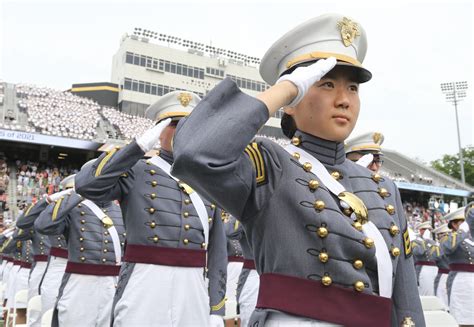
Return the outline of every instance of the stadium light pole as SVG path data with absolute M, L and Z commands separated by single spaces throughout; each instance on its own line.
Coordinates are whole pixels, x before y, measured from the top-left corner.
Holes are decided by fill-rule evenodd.
M 468 87 L 467 81 L 460 81 L 462 82 L 457 82 L 441 83 L 441 91 L 446 95 L 446 101 L 454 104 L 457 129 L 458 144 L 459 150 L 459 155 L 461 175 L 461 179 L 464 185 L 466 183 L 465 181 L 464 162 L 462 152 L 459 124 L 457 105 L 462 99 L 466 97 L 466 91 Z M 467 205 L 467 199 L 464 197 L 463 199 L 464 205 Z

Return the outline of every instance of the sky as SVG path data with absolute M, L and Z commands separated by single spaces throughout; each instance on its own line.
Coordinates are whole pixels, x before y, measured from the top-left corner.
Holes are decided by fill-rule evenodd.
M 466 98 L 458 104 L 460 134 L 462 147 L 474 144 L 473 113 L 473 6 L 470 1 L 455 0 L 439 1 L 406 0 L 388 1 L 341 1 L 261 0 L 221 1 L 159 0 L 152 1 L 136 0 L 72 0 L 48 1 L 0 0 L 0 79 L 10 83 L 25 83 L 65 90 L 75 83 L 111 81 L 112 55 L 118 50 L 121 36 L 139 27 L 243 53 L 261 58 L 272 43 L 288 31 L 303 22 L 318 15 L 332 12 L 346 15 L 360 23 L 368 34 L 368 50 L 363 65 L 373 73 L 373 80 L 361 86 L 361 113 L 352 137 L 370 131 L 379 131 L 385 135 L 383 146 L 427 163 L 444 155 L 459 153 L 454 105 L 446 102 L 439 83 L 457 81 L 467 81 L 469 86 Z

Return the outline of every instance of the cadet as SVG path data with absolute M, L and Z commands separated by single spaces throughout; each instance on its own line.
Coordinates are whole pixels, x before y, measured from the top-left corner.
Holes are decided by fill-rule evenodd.
M 243 268 L 239 277 L 238 289 L 237 290 L 237 299 L 239 307 L 239 315 L 241 322 L 241 326 L 247 326 L 251 315 L 255 308 L 257 301 L 259 285 L 259 276 L 256 270 L 252 251 L 251 249 L 244 230 L 241 223 L 239 227 L 240 233 L 240 243 L 244 258 L 244 263 Z
M 35 273 L 35 269 L 30 279 L 31 287 L 35 287 L 35 283 L 39 282 L 38 292 L 41 296 L 42 309 L 41 310 L 41 315 L 33 317 L 33 324 L 39 323 L 43 314 L 48 310 L 53 308 L 56 301 L 59 289 L 66 265 L 68 256 L 66 240 L 63 235 L 49 235 L 47 239 L 35 230 L 35 236 L 33 240 L 34 251 L 39 254 L 38 263 L 45 259 L 43 255 L 48 255 L 48 262 L 43 274 L 41 276 Z M 34 222 L 42 212 L 51 203 L 72 192 L 74 177 L 69 175 L 60 182 L 60 186 L 63 190 L 40 200 L 35 205 L 28 208 L 24 216 L 19 219 L 17 223 L 20 227 L 25 229 L 34 228 Z M 28 293 L 33 293 L 33 290 Z
M 226 312 L 225 316 L 235 315 L 237 312 L 237 288 L 240 274 L 244 263 L 244 259 L 241 246 L 239 241 L 242 228 L 240 222 L 230 215 L 222 211 L 225 232 L 227 239 L 227 251 L 228 259 L 226 289 Z
M 113 299 L 121 264 L 122 248 L 124 244 L 125 234 L 120 207 L 112 202 L 92 202 L 72 192 L 51 203 L 39 216 L 35 223 L 35 228 L 41 233 L 55 235 L 62 234 L 68 241 L 68 260 L 60 288 L 53 318 L 53 326 L 70 326 L 80 324 L 86 326 L 105 326 L 110 325 L 111 311 Z
M 448 259 L 450 272 L 448 279 L 448 287 L 450 312 L 455 318 L 459 325 L 474 325 L 474 308 L 473 304 L 474 284 L 474 260 L 473 256 L 474 250 L 474 202 L 471 202 L 465 207 L 459 209 L 447 215 L 448 225 L 452 228 L 452 232 L 448 234 L 448 237 L 441 245 Z M 459 227 L 464 219 L 469 227 L 469 232 Z
M 252 249 L 260 279 L 258 302 L 249 324 L 271 324 L 312 324 L 316 321 L 355 326 L 424 325 L 424 319 L 418 294 L 406 221 L 399 194 L 393 182 L 345 159 L 343 143 L 355 126 L 360 106 L 358 85 L 371 79 L 371 73 L 361 66 L 367 47 L 366 35 L 360 24 L 344 16 L 329 13 L 310 20 L 290 31 L 277 41 L 263 57 L 260 69 L 263 79 L 272 86 L 255 98 L 242 93 L 231 79 L 227 78 L 207 94 L 192 114 L 179 125 L 174 140 L 175 160 L 172 173 L 184 180 L 206 197 L 215 199 L 220 206 L 242 222 Z M 285 148 L 265 139 L 252 140 L 261 127 L 280 108 L 286 106 L 281 126 L 285 135 L 292 138 L 292 144 Z
M 170 175 L 170 165 L 174 162 L 171 141 L 178 120 L 189 113 L 201 98 L 192 93 L 176 91 L 167 94 L 147 109 L 146 116 L 157 121 L 157 125 L 120 150 L 116 149 L 104 154 L 91 166 L 80 171 L 76 177 L 76 188 L 78 193 L 94 201 L 110 201 L 116 199 L 120 202 L 127 231 L 125 255 L 114 304 L 114 326 L 144 326 L 153 325 L 176 326 L 190 325 L 194 326 L 223 325 L 222 315 L 225 311 L 225 290 L 227 264 L 226 239 L 220 212 L 215 205 L 203 199 L 187 185 Z M 160 154 L 147 160 L 141 159 L 160 139 L 161 146 Z M 209 289 L 206 285 L 205 275 L 209 276 Z M 206 274 L 206 256 L 208 270 Z
M 348 140 L 345 145 L 346 155 L 348 159 L 375 172 L 378 172 L 382 165 L 383 161 L 380 156 L 383 156 L 381 146 L 384 140 L 383 134 L 378 132 L 370 132 Z
M 449 305 L 447 291 L 447 279 L 449 272 L 449 263 L 447 258 L 440 246 L 440 244 L 446 240 L 450 231 L 446 223 L 434 229 L 433 232 L 436 236 L 437 241 L 435 261 L 438 268 L 438 273 L 435 279 L 434 284 L 434 290 L 435 294 L 442 302 L 445 306 L 446 310 L 449 310 Z
M 417 234 L 416 239 L 412 242 L 412 246 L 416 268 L 417 276 L 419 287 L 419 294 L 423 296 L 434 296 L 434 281 L 438 272 L 438 268 L 434 259 L 436 255 L 436 242 L 430 238 L 432 227 L 430 221 L 426 221 L 419 224 L 415 227 Z

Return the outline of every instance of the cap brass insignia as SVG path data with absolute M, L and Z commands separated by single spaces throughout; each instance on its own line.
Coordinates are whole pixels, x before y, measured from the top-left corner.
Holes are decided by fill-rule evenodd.
M 179 94 L 177 98 L 180 102 L 183 107 L 185 107 L 189 104 L 192 99 L 192 95 L 188 93 L 183 92 Z
M 374 132 L 376 133 L 373 133 L 372 137 L 375 143 L 378 144 L 382 137 L 382 134 L 378 132 Z
M 356 37 L 361 35 L 360 32 L 358 24 L 345 17 L 344 17 L 342 21 L 338 22 L 338 27 L 340 30 L 341 35 L 342 39 L 343 42 L 346 47 L 350 46 Z

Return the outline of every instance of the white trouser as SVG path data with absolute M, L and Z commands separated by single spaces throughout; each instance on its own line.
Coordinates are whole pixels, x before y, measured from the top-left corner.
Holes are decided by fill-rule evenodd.
M 8 262 L 5 260 L 3 260 L 1 265 L 0 268 L 0 281 L 3 281 L 3 273 L 6 266 Z
M 250 317 L 254 310 L 257 302 L 259 286 L 259 276 L 256 270 L 252 269 L 249 273 L 241 292 L 239 299 L 239 303 L 241 324 L 242 327 L 247 327 Z
M 436 295 L 441 301 L 447 310 L 449 307 L 449 305 L 447 291 L 447 280 L 448 274 L 442 273 L 439 280 L 438 286 L 436 291 Z
M 28 285 L 29 292 L 28 293 L 28 300 L 37 295 L 38 295 L 38 288 L 44 273 L 47 266 L 47 262 L 43 261 L 37 261 L 31 273 Z M 41 311 L 33 311 L 28 313 L 29 317 L 29 327 L 35 327 L 40 326 L 41 318 Z
M 434 281 L 437 275 L 438 271 L 438 267 L 436 266 L 427 266 L 423 265 L 421 269 L 419 277 L 419 295 L 422 296 L 434 296 Z
M 20 268 L 16 275 L 16 277 L 14 283 L 11 302 L 11 307 L 13 307 L 14 301 L 14 297 L 19 291 L 28 289 L 28 279 L 30 272 L 30 268 Z M 16 308 L 21 309 L 23 309 L 27 307 L 27 301 L 23 301 L 23 302 L 20 301 L 16 303 Z
M 57 299 L 58 292 L 60 287 L 66 266 L 67 262 L 67 259 L 55 256 L 51 256 L 49 260 L 49 265 L 45 272 L 41 286 L 41 297 L 42 307 L 41 316 L 48 310 L 53 308 Z
M 2 302 L 6 299 L 7 299 L 8 290 L 9 286 L 8 283 L 10 272 L 13 267 L 13 263 L 12 262 L 8 262 L 5 267 L 4 271 L 3 272 L 3 277 L 2 282 L 5 283 L 5 287 L 4 291 L 2 295 Z
M 60 298 L 58 300 L 57 305 L 59 326 L 110 326 L 111 312 L 116 283 L 118 278 L 114 276 L 101 276 L 85 275 L 72 273 L 69 278 Z
M 114 326 L 181 326 L 208 326 L 210 311 L 207 283 L 203 277 L 203 268 L 178 267 L 136 263 L 135 266 L 121 297 L 115 306 L 114 315 Z
M 306 327 L 325 327 L 342 326 L 336 324 L 325 322 L 303 317 L 299 317 L 290 315 L 280 312 L 271 312 L 265 322 L 265 327 L 291 327 L 296 326 L 301 327 L 305 326 Z
M 452 285 L 450 300 L 450 312 L 454 317 L 459 325 L 474 325 L 474 273 L 470 272 L 457 272 Z
M 15 281 L 19 271 L 21 267 L 18 265 L 14 265 L 10 271 L 8 277 L 7 288 L 7 292 L 6 296 L 7 302 L 6 307 L 8 308 L 12 308 L 13 306 L 15 291 Z
M 243 262 L 229 262 L 227 267 L 227 271 L 226 296 L 227 299 L 226 304 L 226 311 L 225 316 L 231 316 L 236 314 L 237 306 L 237 298 L 236 300 L 237 287 L 241 270 L 243 266 Z

